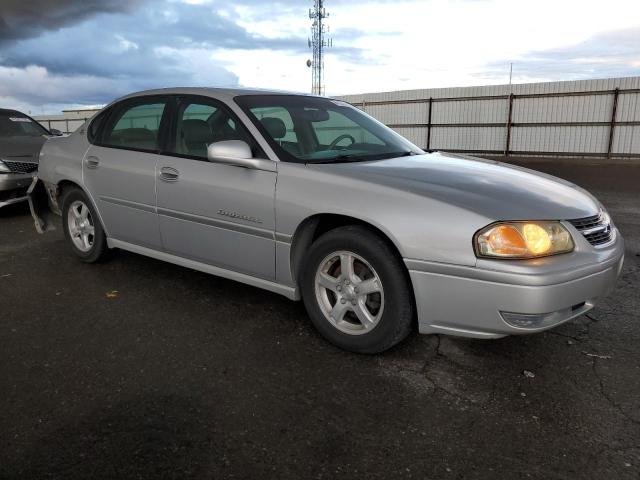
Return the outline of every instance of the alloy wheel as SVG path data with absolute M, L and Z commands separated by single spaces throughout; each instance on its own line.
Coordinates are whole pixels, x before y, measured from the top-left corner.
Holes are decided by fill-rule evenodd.
M 95 238 L 95 227 L 91 213 L 87 205 L 83 201 L 77 200 L 72 202 L 68 210 L 67 217 L 67 223 L 70 237 L 75 247 L 82 252 L 86 253 L 92 249 Z
M 327 320 L 336 328 L 342 332 L 352 335 L 358 335 L 367 333 L 377 326 L 382 316 L 384 308 L 384 293 L 382 283 L 377 273 L 367 261 L 357 254 L 347 251 L 336 251 L 325 257 L 320 263 L 315 276 L 315 288 L 316 298 L 322 312 Z

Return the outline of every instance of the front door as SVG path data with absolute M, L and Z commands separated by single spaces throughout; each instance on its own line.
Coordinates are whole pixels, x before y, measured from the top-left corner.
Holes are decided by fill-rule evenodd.
M 86 153 L 83 166 L 84 182 L 96 205 L 109 237 L 149 248 L 160 249 L 161 245 L 156 209 L 156 166 L 161 143 L 161 132 L 166 114 L 168 101 L 168 97 L 138 97 L 115 106 L 105 121 L 106 123 L 99 137 Z
M 163 247 L 166 252 L 226 269 L 266 279 L 275 279 L 275 244 L 274 237 L 275 223 L 274 204 L 276 173 L 214 163 L 207 161 L 207 145 L 224 140 L 243 140 L 250 144 L 255 156 L 264 155 L 240 122 L 225 105 L 212 99 L 201 97 L 182 97 L 178 101 L 169 144 L 171 152 L 161 157 L 158 164 L 157 208 Z

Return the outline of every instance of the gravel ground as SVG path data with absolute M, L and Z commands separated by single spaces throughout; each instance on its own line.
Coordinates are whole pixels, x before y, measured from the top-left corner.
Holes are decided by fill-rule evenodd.
M 125 252 L 116 252 L 106 264 L 84 265 L 70 255 L 59 229 L 44 236 L 36 235 L 25 205 L 0 210 L 0 478 L 119 478 L 438 478 L 640 479 L 640 165 L 550 160 L 531 162 L 532 167 L 563 177 L 591 190 L 603 201 L 626 238 L 627 258 L 616 290 L 589 314 L 544 334 L 487 341 L 416 335 L 384 355 L 361 356 L 338 351 L 315 333 L 301 305 L 264 291 Z

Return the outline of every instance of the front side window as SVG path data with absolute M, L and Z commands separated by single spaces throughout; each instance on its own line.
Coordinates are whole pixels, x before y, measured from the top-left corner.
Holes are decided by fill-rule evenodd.
M 161 122 L 166 105 L 166 101 L 150 100 L 147 104 L 138 102 L 132 106 L 126 107 L 115 113 L 115 118 L 109 122 L 103 135 L 102 145 L 152 151 L 159 151 L 159 134 Z
M 251 111 L 254 117 L 258 119 L 269 135 L 273 139 L 284 149 L 288 152 L 294 155 L 300 153 L 299 143 L 291 115 L 287 109 L 281 106 L 274 107 L 254 107 Z
M 39 124 L 30 118 L 17 112 L 0 112 L 0 138 L 5 137 L 41 137 L 49 133 Z
M 206 159 L 208 146 L 213 143 L 228 140 L 242 140 L 253 146 L 251 137 L 239 123 L 226 109 L 214 103 L 185 100 L 179 105 L 176 125 L 174 149 L 174 153 L 191 157 Z
M 241 106 L 283 160 L 302 163 L 326 163 L 330 162 L 378 160 L 406 155 L 425 153 L 407 140 L 361 111 L 345 102 L 324 98 L 300 95 L 249 95 L 236 97 L 235 101 Z

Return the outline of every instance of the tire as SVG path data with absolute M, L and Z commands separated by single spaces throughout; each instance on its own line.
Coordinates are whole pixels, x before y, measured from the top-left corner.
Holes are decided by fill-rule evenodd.
M 93 206 L 83 191 L 78 188 L 73 188 L 64 192 L 62 202 L 62 216 L 64 233 L 68 244 L 75 255 L 82 261 L 88 263 L 94 263 L 104 259 L 108 251 L 105 233 Z
M 408 336 L 414 325 L 414 300 L 411 284 L 403 262 L 389 242 L 368 228 L 353 225 L 337 228 L 322 235 L 312 244 L 301 275 L 301 292 L 306 309 L 314 325 L 322 336 L 338 347 L 356 353 L 379 353 L 392 347 Z

